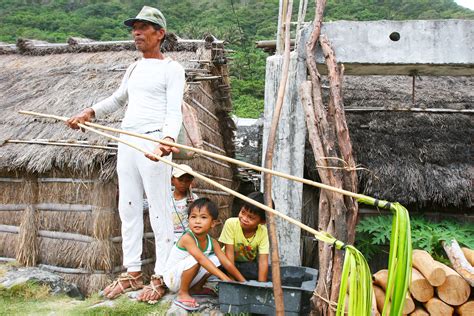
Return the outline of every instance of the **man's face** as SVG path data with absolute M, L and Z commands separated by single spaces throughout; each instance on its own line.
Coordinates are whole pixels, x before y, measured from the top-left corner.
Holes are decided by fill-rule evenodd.
M 143 53 L 154 51 L 159 45 L 160 41 L 164 38 L 165 32 L 163 28 L 156 30 L 151 24 L 144 22 L 138 21 L 133 24 L 132 30 L 132 34 L 134 38 L 135 44 L 137 49 Z

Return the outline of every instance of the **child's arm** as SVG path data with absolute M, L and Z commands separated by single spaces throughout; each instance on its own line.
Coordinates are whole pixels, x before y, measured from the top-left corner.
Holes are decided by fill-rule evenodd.
M 224 254 L 219 246 L 219 243 L 214 239 L 213 238 L 214 251 L 219 260 L 221 264 L 237 281 L 244 282 L 246 281 L 242 274 L 240 272 L 235 266 L 233 262 L 230 261 L 226 255 L 227 254 Z M 227 244 L 226 246 L 226 253 L 227 251 Z
M 258 281 L 261 282 L 266 282 L 268 277 L 268 259 L 269 255 L 267 254 L 260 254 L 258 257 Z
M 232 244 L 224 244 L 225 246 L 225 255 L 229 260 L 232 264 L 235 264 L 234 251 L 234 245 Z
M 204 267 L 208 272 L 216 276 L 222 280 L 227 281 L 232 281 L 228 276 L 215 266 L 213 262 L 206 257 L 196 244 L 195 240 L 188 234 L 185 234 L 179 241 L 179 246 L 186 249 L 196 260 L 200 266 Z

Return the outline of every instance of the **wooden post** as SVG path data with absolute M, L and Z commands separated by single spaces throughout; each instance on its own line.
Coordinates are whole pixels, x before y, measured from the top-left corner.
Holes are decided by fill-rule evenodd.
M 293 0 L 289 0 L 286 17 L 285 30 L 285 48 L 284 59 L 277 100 L 273 114 L 271 127 L 268 138 L 265 159 L 265 167 L 269 169 L 273 168 L 273 157 L 275 145 L 277 128 L 279 123 L 281 110 L 285 93 L 290 60 L 290 26 Z M 272 275 L 273 289 L 274 294 L 276 315 L 284 315 L 283 291 L 281 286 L 280 269 L 280 263 L 278 249 L 278 238 L 273 214 L 267 212 L 267 221 L 269 229 L 271 248 Z M 269 174 L 264 174 L 264 186 L 265 204 L 272 208 L 272 176 Z
M 309 137 L 317 164 L 323 167 L 317 169 L 323 183 L 352 192 L 357 192 L 357 178 L 355 170 L 355 163 L 352 153 L 352 148 L 343 107 L 342 84 L 343 68 L 338 66 L 334 53 L 327 38 L 320 35 L 324 9 L 327 1 L 316 1 L 316 10 L 312 33 L 306 47 L 306 60 L 312 84 L 306 83 L 301 86 L 301 96 L 307 122 Z M 330 233 L 337 239 L 353 243 L 355 235 L 355 227 L 358 210 L 357 202 L 352 197 L 345 197 L 339 194 L 321 191 L 320 201 L 318 213 L 319 223 L 319 229 Z M 312 300 L 314 312 L 323 315 L 333 315 L 335 311 L 332 305 L 338 298 L 344 253 L 336 250 L 330 245 L 319 243 L 319 278 L 317 287 Z M 318 41 L 320 40 L 328 70 L 330 85 L 330 97 L 328 106 L 326 111 L 322 97 L 320 75 L 316 66 L 316 50 Z M 343 159 L 346 164 L 347 170 L 326 168 L 334 166 L 332 161 L 328 161 L 326 157 L 337 157 Z M 307 91 L 311 89 L 311 93 Z
M 285 44 L 285 22 L 287 14 L 288 8 L 288 0 L 280 0 L 279 3 L 279 12 L 277 30 L 276 51 L 277 54 L 282 54 L 285 48 L 284 46 Z

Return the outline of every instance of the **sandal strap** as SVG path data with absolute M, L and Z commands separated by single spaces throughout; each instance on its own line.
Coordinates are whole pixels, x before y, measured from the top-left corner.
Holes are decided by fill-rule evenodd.
M 138 282 L 142 277 L 142 273 L 136 276 L 134 276 L 128 273 L 123 273 L 119 275 L 119 277 L 112 283 L 111 287 L 114 288 L 118 285 L 123 293 L 126 289 L 124 288 L 122 283 L 126 281 L 129 281 L 130 287 L 134 290 L 140 289 Z
M 150 278 L 150 284 L 152 287 L 153 288 L 162 288 L 166 290 L 167 288 L 167 287 L 164 281 L 163 276 L 159 275 L 152 275 Z M 153 281 L 160 281 L 160 283 L 158 284 L 154 284 Z

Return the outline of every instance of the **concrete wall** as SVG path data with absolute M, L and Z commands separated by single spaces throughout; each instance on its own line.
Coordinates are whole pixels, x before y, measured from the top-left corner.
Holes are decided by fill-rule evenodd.
M 352 75 L 409 75 L 415 73 L 422 75 L 474 75 L 474 20 L 412 20 L 410 21 L 347 21 L 327 22 L 323 23 L 322 34 L 327 35 L 336 53 L 337 62 L 345 64 L 345 74 Z M 311 23 L 303 30 L 300 43 L 305 43 L 312 31 Z M 319 53 L 318 61 L 323 64 L 323 56 Z M 321 72 L 326 73 L 325 67 L 321 67 Z

